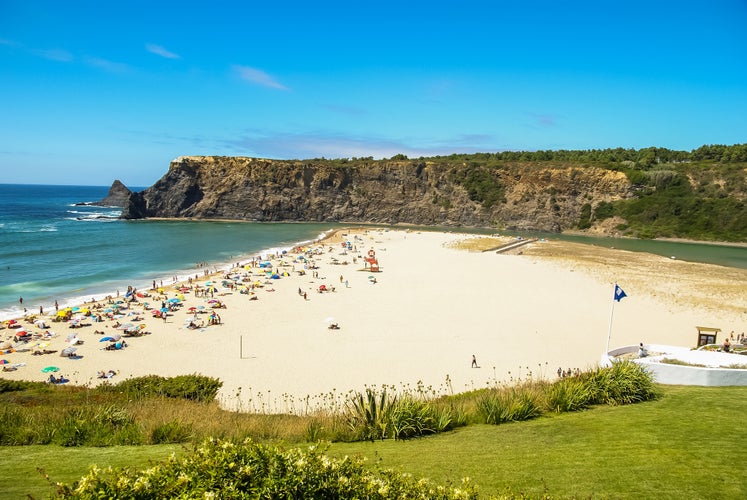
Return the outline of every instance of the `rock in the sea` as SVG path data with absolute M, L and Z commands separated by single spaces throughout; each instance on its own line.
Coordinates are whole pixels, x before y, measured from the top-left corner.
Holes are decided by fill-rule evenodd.
M 119 180 L 115 180 L 110 188 L 106 197 L 99 201 L 91 203 L 91 205 L 101 206 L 124 207 L 128 200 L 132 192 Z

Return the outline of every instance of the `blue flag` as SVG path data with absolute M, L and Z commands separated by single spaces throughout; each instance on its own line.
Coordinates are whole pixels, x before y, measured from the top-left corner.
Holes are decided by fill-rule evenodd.
M 623 290 L 619 285 L 615 284 L 614 296 L 614 300 L 618 302 L 623 298 L 627 296 L 625 292 Z

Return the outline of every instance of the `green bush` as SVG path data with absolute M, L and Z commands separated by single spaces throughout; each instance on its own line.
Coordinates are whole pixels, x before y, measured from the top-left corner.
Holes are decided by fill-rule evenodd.
M 353 431 L 356 440 L 368 440 L 385 439 L 389 434 L 390 415 L 396 401 L 396 397 L 390 397 L 384 388 L 379 395 L 373 388 L 367 388 L 365 393 L 358 392 L 349 399 L 346 404 L 346 418 L 349 428 Z
M 470 164 L 462 167 L 457 167 L 450 172 L 450 177 L 451 181 L 462 186 L 467 192 L 469 197 L 472 201 L 479 202 L 485 209 L 489 209 L 494 205 L 505 201 L 504 193 L 505 189 L 498 177 L 495 168 L 491 168 L 480 164 L 476 162 L 471 162 Z
M 651 375 L 642 365 L 630 361 L 614 362 L 611 367 L 597 368 L 581 374 L 579 378 L 591 390 L 591 404 L 605 404 L 612 405 L 636 403 L 656 399 L 658 394 Z
M 587 203 L 581 207 L 579 217 L 579 221 L 577 225 L 578 229 L 587 229 L 591 227 L 591 219 L 592 209 L 591 204 Z
M 437 432 L 437 423 L 433 407 L 427 402 L 422 400 L 416 399 L 410 396 L 406 396 L 398 400 L 394 405 L 390 415 L 390 422 L 391 434 L 396 439 L 405 439 Z
M 17 381 L 4 379 L 0 378 L 0 394 L 8 392 L 12 392 L 21 391 L 25 390 L 38 384 L 38 383 L 29 382 L 25 381 Z
M 52 442 L 66 447 L 89 446 L 137 445 L 144 442 L 141 429 L 135 423 L 133 418 L 124 410 L 115 406 L 107 405 L 100 407 L 90 405 L 71 410 L 62 419 L 59 423 L 49 423 L 56 426 Z
M 156 493 L 159 498 L 221 498 L 244 499 L 273 498 L 355 498 L 378 499 L 401 498 L 455 499 L 477 499 L 477 490 L 465 479 L 459 487 L 444 487 L 391 470 L 375 471 L 364 468 L 362 458 L 330 458 L 314 445 L 305 450 L 295 448 L 288 450 L 256 444 L 249 440 L 239 443 L 209 439 L 187 456 L 178 459 L 173 456 L 144 470 L 120 469 L 92 467 L 88 474 L 72 484 L 58 484 L 55 498 L 95 499 L 104 498 L 153 498 Z
M 514 388 L 496 389 L 485 395 L 478 402 L 478 409 L 484 422 L 490 424 L 498 424 L 508 422 L 529 420 L 537 417 L 541 415 L 542 411 L 537 395 L 532 387 L 528 386 L 521 386 Z
M 192 429 L 190 425 L 187 425 L 175 420 L 171 420 L 154 428 L 150 435 L 150 444 L 163 444 L 187 442 L 190 438 L 192 434 Z
M 614 206 L 612 203 L 604 201 L 599 202 L 594 210 L 594 218 L 599 221 L 607 219 L 615 215 L 614 210 Z
M 546 406 L 548 410 L 558 413 L 565 412 L 578 411 L 587 408 L 591 403 L 593 395 L 587 384 L 575 377 L 567 377 L 559 380 L 549 386 L 546 392 Z
M 114 385 L 103 385 L 98 388 L 102 391 L 111 391 L 122 392 L 135 399 L 140 399 L 155 396 L 184 399 L 202 402 L 209 402 L 214 400 L 222 384 L 219 379 L 198 375 L 185 375 L 168 378 L 154 375 L 129 379 Z

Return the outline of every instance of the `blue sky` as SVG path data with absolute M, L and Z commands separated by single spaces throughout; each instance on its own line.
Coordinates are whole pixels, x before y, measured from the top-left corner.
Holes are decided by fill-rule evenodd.
M 412 157 L 464 152 L 657 146 L 688 151 L 704 144 L 747 143 L 747 0 L 589 2 L 525 1 L 267 2 L 70 1 L 0 0 L 0 182 L 109 185 L 116 177 L 129 186 L 149 186 L 166 173 L 170 161 L 180 155 L 240 155 L 279 158 L 389 157 L 400 152 Z

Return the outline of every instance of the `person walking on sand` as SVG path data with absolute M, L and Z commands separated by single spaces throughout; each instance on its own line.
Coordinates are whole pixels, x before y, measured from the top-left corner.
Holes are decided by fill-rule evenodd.
M 471 367 L 474 368 L 479 368 L 477 363 L 476 356 L 473 354 L 472 358 Z

